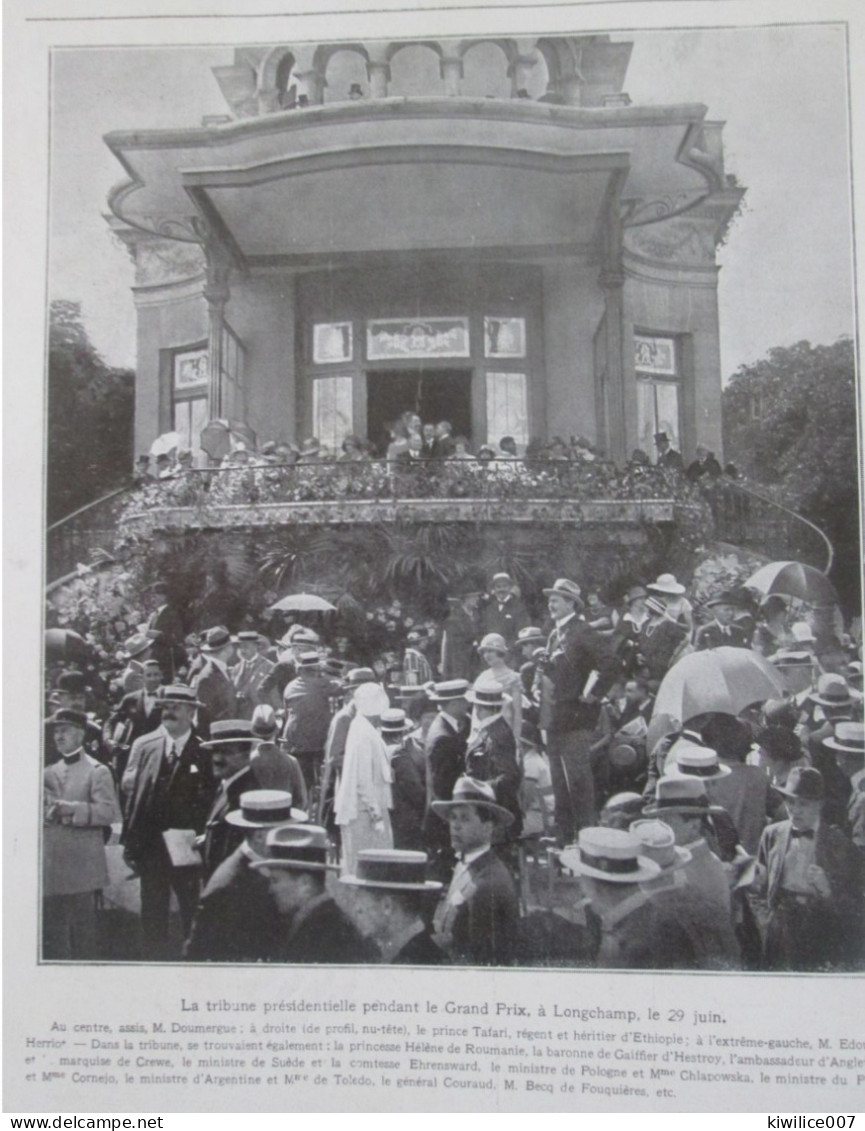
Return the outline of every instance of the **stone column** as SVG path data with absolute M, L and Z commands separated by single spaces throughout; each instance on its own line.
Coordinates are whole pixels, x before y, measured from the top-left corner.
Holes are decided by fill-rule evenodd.
M 511 97 L 517 97 L 519 91 L 527 87 L 529 74 L 536 64 L 536 55 L 518 55 L 509 66 L 509 75 L 511 79 Z
M 203 292 L 208 308 L 208 365 L 209 373 L 208 396 L 208 415 L 210 420 L 222 417 L 224 401 L 222 383 L 223 355 L 223 332 L 225 307 L 230 296 L 229 282 L 230 268 L 227 264 L 212 265 L 208 261 L 207 278 Z
M 371 98 L 386 98 L 388 94 L 388 85 L 391 79 L 391 69 L 385 53 L 385 45 L 376 43 L 368 46 L 367 76 L 369 81 Z
M 615 175 L 604 224 L 603 243 L 603 264 L 599 279 L 605 300 L 604 328 L 607 365 L 604 395 L 606 407 L 608 457 L 622 466 L 627 458 L 627 369 L 624 348 L 624 287 L 625 277 L 622 264 L 623 232 L 619 195 L 624 173 Z
M 445 94 L 449 97 L 459 96 L 461 87 L 461 80 L 463 76 L 463 59 L 456 57 L 449 57 L 443 56 L 440 60 L 440 71 L 445 87 Z
M 317 69 L 313 68 L 299 73 L 293 70 L 292 77 L 297 87 L 297 98 L 299 104 L 301 98 L 305 97 L 309 106 L 323 104 L 323 93 L 326 82 L 324 77 Z

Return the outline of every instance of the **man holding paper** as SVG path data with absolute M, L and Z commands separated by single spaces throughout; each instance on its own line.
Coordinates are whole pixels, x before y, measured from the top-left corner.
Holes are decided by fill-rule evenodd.
M 198 899 L 202 861 L 194 847 L 195 835 L 203 833 L 215 789 L 210 759 L 191 723 L 198 704 L 193 689 L 178 685 L 161 688 L 162 723 L 158 730 L 135 741 L 122 785 L 127 800 L 121 840 L 125 848 L 124 857 L 140 876 L 141 915 L 144 959 L 167 958 L 170 890 L 177 895 L 184 935 L 188 936 Z

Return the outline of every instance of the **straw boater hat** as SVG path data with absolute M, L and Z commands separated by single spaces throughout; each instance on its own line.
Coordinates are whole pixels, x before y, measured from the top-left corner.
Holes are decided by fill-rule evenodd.
M 820 801 L 824 800 L 824 782 L 820 771 L 812 767 L 794 767 L 791 771 L 784 786 L 774 786 L 773 788 L 784 796 L 793 799 Z
M 161 705 L 171 703 L 197 707 L 204 706 L 197 698 L 195 691 L 186 685 L 166 685 L 159 688 L 157 695 L 157 699 Z
M 470 687 L 469 682 L 463 679 L 455 679 L 432 684 L 432 688 L 427 691 L 428 698 L 434 703 L 446 702 L 461 698 L 466 698 Z
M 303 643 L 314 644 L 319 643 L 319 636 L 311 629 L 302 625 L 296 624 L 290 627 L 282 638 L 276 643 L 284 647 L 289 647 Z
M 231 638 L 233 642 L 238 643 L 244 642 L 247 643 L 258 643 L 260 635 L 257 631 L 248 630 L 238 631 L 236 635 Z
M 438 817 L 446 820 L 448 811 L 456 806 L 467 804 L 472 805 L 489 813 L 501 824 L 508 825 L 514 821 L 513 814 L 496 802 L 494 790 L 490 784 L 464 775 L 456 782 L 451 800 L 433 801 L 431 807 Z
M 216 721 L 211 726 L 209 740 L 201 743 L 201 747 L 209 749 L 221 746 L 242 743 L 251 745 L 258 740 L 252 733 L 252 726 L 250 720 L 238 719 Z
M 289 791 L 275 790 L 255 790 L 245 792 L 240 795 L 240 807 L 225 814 L 225 820 L 236 827 L 247 828 L 271 828 L 291 822 L 305 822 L 308 818 L 308 813 L 292 807 L 292 795 Z
M 836 674 L 829 673 L 819 676 L 816 690 L 809 694 L 808 698 L 819 705 L 827 707 L 841 707 L 850 706 L 853 702 L 853 698 L 850 693 L 849 687 L 844 677 Z
M 257 869 L 285 868 L 302 871 L 339 871 L 338 865 L 329 863 L 327 859 L 330 846 L 326 830 L 319 826 L 299 824 L 284 824 L 271 830 L 267 835 L 267 856 L 260 860 L 251 862 L 251 867 Z
M 200 651 L 204 653 L 212 653 L 220 650 L 232 641 L 230 634 L 225 626 L 216 626 L 206 631 L 200 646 Z
M 647 589 L 653 592 L 667 595 L 676 596 L 683 595 L 686 591 L 686 587 L 678 582 L 673 574 L 669 573 L 663 573 L 657 577 L 655 581 L 647 585 Z
M 481 640 L 476 649 L 480 652 L 487 650 L 494 650 L 499 652 L 504 655 L 507 654 L 508 648 L 503 636 L 497 633 L 487 633 Z
M 835 725 L 833 735 L 823 740 L 823 744 L 830 749 L 843 753 L 852 754 L 857 754 L 861 757 L 865 757 L 865 724 L 854 722 L 840 722 Z
M 521 647 L 528 644 L 545 643 L 546 638 L 539 627 L 529 626 L 520 630 L 517 635 L 516 642 L 516 647 Z
M 132 659 L 146 651 L 152 645 L 152 639 L 143 633 L 130 636 L 124 643 L 122 651 L 126 659 Z
M 408 717 L 403 709 L 393 708 L 382 712 L 380 719 L 380 732 L 383 738 L 389 736 L 400 736 L 416 728 Z
M 566 578 L 558 578 L 552 587 L 543 589 L 543 595 L 548 596 L 555 594 L 561 596 L 574 603 L 582 605 L 580 585 Z
M 376 682 L 375 673 L 372 668 L 366 667 L 357 667 L 349 670 L 343 677 L 343 683 L 346 688 L 356 687 L 368 682 Z
M 637 841 L 643 854 L 658 864 L 662 871 L 667 872 L 684 867 L 693 857 L 688 849 L 676 845 L 673 829 L 663 821 L 656 819 L 640 819 L 630 825 L 629 832 Z
M 704 780 L 715 780 L 728 776 L 731 772 L 731 768 L 720 762 L 716 751 L 706 746 L 696 744 L 685 738 L 680 738 L 673 744 L 668 753 L 664 769 L 664 776 L 696 777 Z
M 606 882 L 624 884 L 635 884 L 656 878 L 660 873 L 661 867 L 647 856 L 640 854 L 640 843 L 627 831 L 605 827 L 591 827 L 580 830 L 577 847 L 563 850 L 561 854 L 562 863 L 575 873 Z
M 676 775 L 663 777 L 657 781 L 655 800 L 644 808 L 645 817 L 662 817 L 667 813 L 677 813 L 685 815 L 706 815 L 725 811 L 721 806 L 710 805 L 703 778 Z
M 306 669 L 319 668 L 321 661 L 321 657 L 318 651 L 312 650 L 304 650 L 299 653 L 297 657 L 297 665 L 299 669 Z
M 510 575 L 506 572 L 502 571 L 494 574 L 491 580 L 491 585 L 495 585 L 499 581 L 505 582 L 509 585 L 513 583 Z
M 426 879 L 427 857 L 426 852 L 391 849 L 367 849 L 358 851 L 356 874 L 341 877 L 340 882 L 351 886 L 378 889 L 429 892 L 442 890 L 442 883 Z
M 500 708 L 505 704 L 506 697 L 501 685 L 487 674 L 483 673 L 475 681 L 472 687 L 466 694 L 468 701 L 478 706 Z

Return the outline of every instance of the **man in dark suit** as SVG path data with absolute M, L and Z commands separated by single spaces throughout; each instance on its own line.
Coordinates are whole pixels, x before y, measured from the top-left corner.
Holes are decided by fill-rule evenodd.
M 764 942 L 764 961 L 767 969 L 803 971 L 832 968 L 858 968 L 862 955 L 863 902 L 862 897 L 863 860 L 847 836 L 822 818 L 824 790 L 821 773 L 810 767 L 792 769 L 782 790 L 790 818 L 771 825 L 763 831 L 758 853 L 756 890 L 765 895 L 769 916 Z
M 519 836 L 522 830 L 522 813 L 519 801 L 522 773 L 518 762 L 515 735 L 501 713 L 504 702 L 504 691 L 494 678 L 481 675 L 466 696 L 474 709 L 479 726 L 475 736 L 469 741 L 465 755 L 465 772 L 467 776 L 490 784 L 493 788 L 496 801 L 511 813 L 513 819 L 508 829 L 508 840 Z
M 322 674 L 320 653 L 309 648 L 298 654 L 298 676 L 285 687 L 284 700 L 286 715 L 283 738 L 286 749 L 300 764 L 308 790 L 312 792 L 319 780 L 332 712 L 332 701 L 340 695 L 341 688 L 339 682 Z
M 493 575 L 490 593 L 480 598 L 478 614 L 479 622 L 478 627 L 480 636 L 496 633 L 504 637 L 509 649 L 514 647 L 520 629 L 530 626 L 530 617 L 522 600 L 514 594 L 514 583 L 509 574 L 503 572 Z
M 424 840 L 431 859 L 433 874 L 442 878 L 449 876 L 452 863 L 447 827 L 434 815 L 431 806 L 436 800 L 450 800 L 454 785 L 464 772 L 470 705 L 466 697 L 469 687 L 468 680 L 456 679 L 434 684 L 427 697 L 438 707 L 438 714 L 429 727 L 425 743 L 427 808 L 424 823 Z
M 252 631 L 240 631 L 235 639 L 238 657 L 237 663 L 228 670 L 236 691 L 238 717 L 251 719 L 254 709 L 261 702 L 260 691 L 262 685 L 273 669 L 273 663 L 259 651 L 259 633 Z
M 205 881 L 216 869 L 239 845 L 243 837 L 239 829 L 226 821 L 230 812 L 239 808 L 241 794 L 257 788 L 257 783 L 250 765 L 250 755 L 254 741 L 249 721 L 238 719 L 213 723 L 210 740 L 201 744 L 202 749 L 210 752 L 212 774 L 219 784 L 208 813 L 200 846 L 203 862 L 203 874 Z
M 143 665 L 144 688 L 125 694 L 110 716 L 106 728 L 114 749 L 114 769 L 118 781 L 122 780 L 128 760 L 131 747 L 138 738 L 157 729 L 162 720 L 161 705 L 158 695 L 159 688 L 162 683 L 162 671 L 158 660 L 146 660 Z
M 234 646 L 228 630 L 221 625 L 207 630 L 200 648 L 205 663 L 190 683 L 201 705 L 199 709 L 199 729 L 205 737 L 214 722 L 237 717 L 237 696 L 235 687 L 229 675 L 228 664 L 234 652 Z
M 171 682 L 175 679 L 178 668 L 182 666 L 186 657 L 183 645 L 185 633 L 184 627 L 178 610 L 170 603 L 168 585 L 160 580 L 150 588 L 157 605 L 147 622 L 147 634 L 152 640 L 150 655 L 158 661 L 167 679 Z
M 438 907 L 434 916 L 435 940 L 455 963 L 469 965 L 505 966 L 513 964 L 518 946 L 519 911 L 517 891 L 513 876 L 491 846 L 497 830 L 510 824 L 513 816 L 496 802 L 491 784 L 464 777 L 455 784 L 452 800 L 433 802 L 433 812 L 448 823 L 453 847 L 460 859 L 454 871 L 447 894 Z
M 725 591 L 706 601 L 706 608 L 713 610 L 714 619 L 697 630 L 695 641 L 695 650 L 700 651 L 725 646 L 732 647 L 749 648 L 748 634 L 734 622 L 735 614 L 740 603 L 735 594 L 729 591 Z
M 270 831 L 267 836 L 265 858 L 250 865 L 266 876 L 280 916 L 282 934 L 278 948 L 280 962 L 301 964 L 318 963 L 352 964 L 376 961 L 378 952 L 363 937 L 351 921 L 327 893 L 325 885 L 326 872 L 338 868 L 328 862 L 329 843 L 325 828 L 309 825 L 287 825 Z
M 102 764 L 111 766 L 112 758 L 111 744 L 104 737 L 102 725 L 88 713 L 88 697 L 87 678 L 84 673 L 76 670 L 66 670 L 59 673 L 49 703 L 51 710 L 72 710 L 84 714 L 86 722 L 82 745 L 85 754 Z M 61 755 L 55 745 L 53 728 L 45 725 L 45 766 L 60 762 Z
M 353 897 L 350 913 L 361 934 L 375 942 L 385 963 L 400 965 L 442 965 L 447 961 L 444 953 L 435 942 L 425 921 L 428 899 L 440 891 L 443 884 L 426 879 L 427 858 L 424 852 L 392 849 L 373 849 L 359 851 L 356 875 L 342 877 L 340 882 L 353 888 Z
M 450 421 L 441 421 L 435 427 L 435 435 L 433 444 L 432 453 L 435 458 L 448 458 L 454 454 L 456 447 L 454 439 L 452 435 L 452 425 Z
M 558 579 L 552 588 L 544 589 L 550 614 L 555 623 L 547 643 L 546 655 L 538 661 L 543 674 L 541 716 L 547 730 L 547 745 L 555 802 L 555 820 L 558 838 L 562 844 L 571 844 L 580 828 L 593 825 L 595 818 L 594 785 L 591 763 L 591 743 L 600 712 L 600 702 L 620 672 L 620 666 L 602 638 L 577 615 L 582 607 L 579 585 L 567 579 Z
M 199 736 L 191 725 L 198 704 L 193 691 L 186 686 L 168 686 L 161 689 L 162 724 L 154 733 L 140 737 L 132 748 L 122 784 L 125 799 L 125 819 L 121 837 L 125 859 L 139 874 L 144 957 L 150 959 L 168 958 L 169 901 L 172 888 L 177 896 L 185 938 L 190 928 L 199 893 L 200 865 L 196 867 L 193 854 L 181 859 L 175 849 L 173 859 L 168 845 L 175 846 L 180 829 L 202 834 L 215 788 L 208 753 L 202 749 Z M 162 835 L 170 831 L 175 834 L 167 838 Z
M 672 447 L 667 432 L 662 431 L 655 434 L 654 438 L 657 451 L 656 465 L 665 469 L 683 473 L 684 469 L 683 459 L 680 453 Z
M 226 819 L 244 838 L 241 844 L 214 872 L 202 893 L 184 955 L 188 961 L 237 962 L 275 961 L 279 956 L 282 932 L 279 914 L 267 880 L 261 871 L 250 866 L 266 854 L 266 836 L 271 829 L 302 819 L 306 815 L 293 809 L 291 793 L 275 790 L 252 790 L 241 795 L 239 807 L 227 814 Z

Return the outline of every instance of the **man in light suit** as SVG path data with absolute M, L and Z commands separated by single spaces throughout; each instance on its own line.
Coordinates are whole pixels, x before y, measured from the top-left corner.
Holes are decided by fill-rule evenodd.
M 849 837 L 823 819 L 824 786 L 820 772 L 810 767 L 792 769 L 783 790 L 789 819 L 770 825 L 761 835 L 755 889 L 766 897 L 769 915 L 764 943 L 764 960 L 768 969 L 800 971 L 833 968 L 857 968 L 862 956 L 862 889 L 863 861 Z
M 104 834 L 119 816 L 114 783 L 109 769 L 84 753 L 83 744 L 87 720 L 84 712 L 61 707 L 47 721 L 61 759 L 44 770 L 43 888 L 43 959 L 97 959 L 96 938 L 95 892 L 108 884 Z
M 228 630 L 221 625 L 206 631 L 200 650 L 204 660 L 203 666 L 191 682 L 199 703 L 198 730 L 206 737 L 213 722 L 237 717 L 237 692 L 228 672 L 228 664 L 233 654 L 234 646 Z
M 237 647 L 238 662 L 228 670 L 235 688 L 237 697 L 237 713 L 238 717 L 251 719 L 255 707 L 262 701 L 259 694 L 261 686 L 272 671 L 274 664 L 258 650 L 259 634 L 253 631 L 240 631 L 234 639 Z
M 434 915 L 435 941 L 457 964 L 506 966 L 513 964 L 518 944 L 519 910 L 515 881 L 508 869 L 491 847 L 497 829 L 512 823 L 512 814 L 495 802 L 495 795 L 491 784 L 464 777 L 455 784 L 451 801 L 433 801 L 433 812 L 448 823 L 453 847 L 460 859 L 454 871 L 447 894 Z
M 162 722 L 157 731 L 139 738 L 133 746 L 122 784 L 125 818 L 121 839 L 125 849 L 124 858 L 139 873 L 144 957 L 151 960 L 168 957 L 170 890 L 174 890 L 178 900 L 184 936 L 188 935 L 198 898 L 201 868 L 192 861 L 182 864 L 173 862 L 164 833 L 174 830 L 190 830 L 202 835 L 215 789 L 209 756 L 192 724 L 198 702 L 189 687 L 177 685 L 161 688 Z

